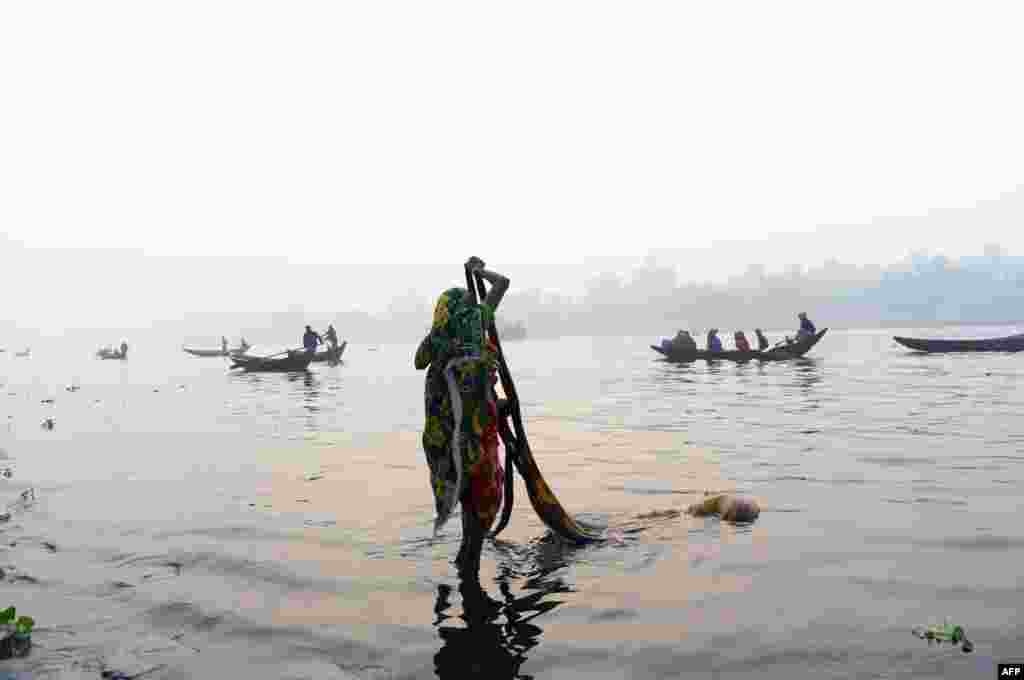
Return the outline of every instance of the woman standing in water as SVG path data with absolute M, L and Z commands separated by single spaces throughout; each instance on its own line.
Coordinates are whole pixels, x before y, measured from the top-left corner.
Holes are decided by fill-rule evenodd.
M 498 456 L 498 415 L 493 386 L 496 381 L 496 348 L 486 337 L 485 331 L 510 284 L 506 277 L 485 269 L 485 262 L 473 256 L 466 263 L 466 267 L 490 283 L 491 288 L 483 302 L 477 305 L 466 288 L 450 288 L 442 294 L 436 303 L 432 328 L 419 345 L 414 362 L 417 371 L 427 369 L 425 380 L 425 423 L 422 442 L 429 468 L 436 509 L 435 534 L 448 519 L 456 504 L 461 502 L 463 531 L 461 547 L 456 561 L 461 577 L 478 579 L 480 555 L 484 536 L 494 522 L 502 497 L 503 471 Z

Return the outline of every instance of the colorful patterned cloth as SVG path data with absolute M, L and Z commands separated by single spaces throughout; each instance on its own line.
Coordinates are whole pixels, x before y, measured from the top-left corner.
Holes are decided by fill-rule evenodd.
M 496 382 L 496 347 L 485 337 L 484 328 L 493 318 L 493 310 L 487 304 L 473 304 L 466 289 L 454 288 L 444 292 L 437 301 L 431 330 L 421 343 L 414 358 L 417 370 L 427 369 L 425 381 L 425 423 L 422 440 L 429 467 L 436 508 L 435 533 L 448 520 L 456 504 L 463 501 L 463 511 L 473 512 L 485 530 L 491 527 L 500 507 L 504 474 L 498 455 L 497 413 L 493 387 Z

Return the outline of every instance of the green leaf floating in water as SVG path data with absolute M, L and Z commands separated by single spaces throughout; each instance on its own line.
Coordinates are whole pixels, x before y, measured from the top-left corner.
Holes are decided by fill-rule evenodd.
M 9 607 L 4 610 L 0 612 L 0 624 L 8 624 L 14 622 L 15 619 L 16 611 L 14 607 Z

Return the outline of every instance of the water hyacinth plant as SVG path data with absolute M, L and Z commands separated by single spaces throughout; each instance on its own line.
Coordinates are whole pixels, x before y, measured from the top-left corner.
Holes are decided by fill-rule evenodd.
M 0 612 L 0 630 L 3 636 L 0 640 L 0 659 L 8 659 L 15 656 L 26 656 L 31 646 L 31 639 L 30 635 L 35 622 L 30 616 L 17 616 L 15 607 L 8 607 Z

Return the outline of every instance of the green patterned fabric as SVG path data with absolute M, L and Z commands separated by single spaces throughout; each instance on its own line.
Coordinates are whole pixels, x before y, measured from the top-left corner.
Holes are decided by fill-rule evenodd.
M 465 288 L 453 288 L 443 292 L 436 303 L 432 328 L 417 350 L 414 362 L 418 370 L 427 369 L 424 394 L 426 419 L 421 442 L 429 465 L 436 508 L 435 531 L 444 524 L 463 495 L 472 487 L 473 508 L 485 526 L 489 526 L 500 502 L 501 470 L 497 458 L 496 412 L 491 387 L 496 378 L 496 355 L 484 333 L 484 328 L 493 318 L 493 309 L 487 304 L 473 304 Z
M 488 304 L 473 304 L 466 289 L 457 287 L 446 290 L 439 298 L 435 307 L 433 324 L 430 332 L 417 352 L 416 361 L 417 368 L 421 369 L 435 361 L 445 362 L 453 358 L 469 356 L 479 356 L 484 346 L 484 330 L 494 318 L 494 309 Z

